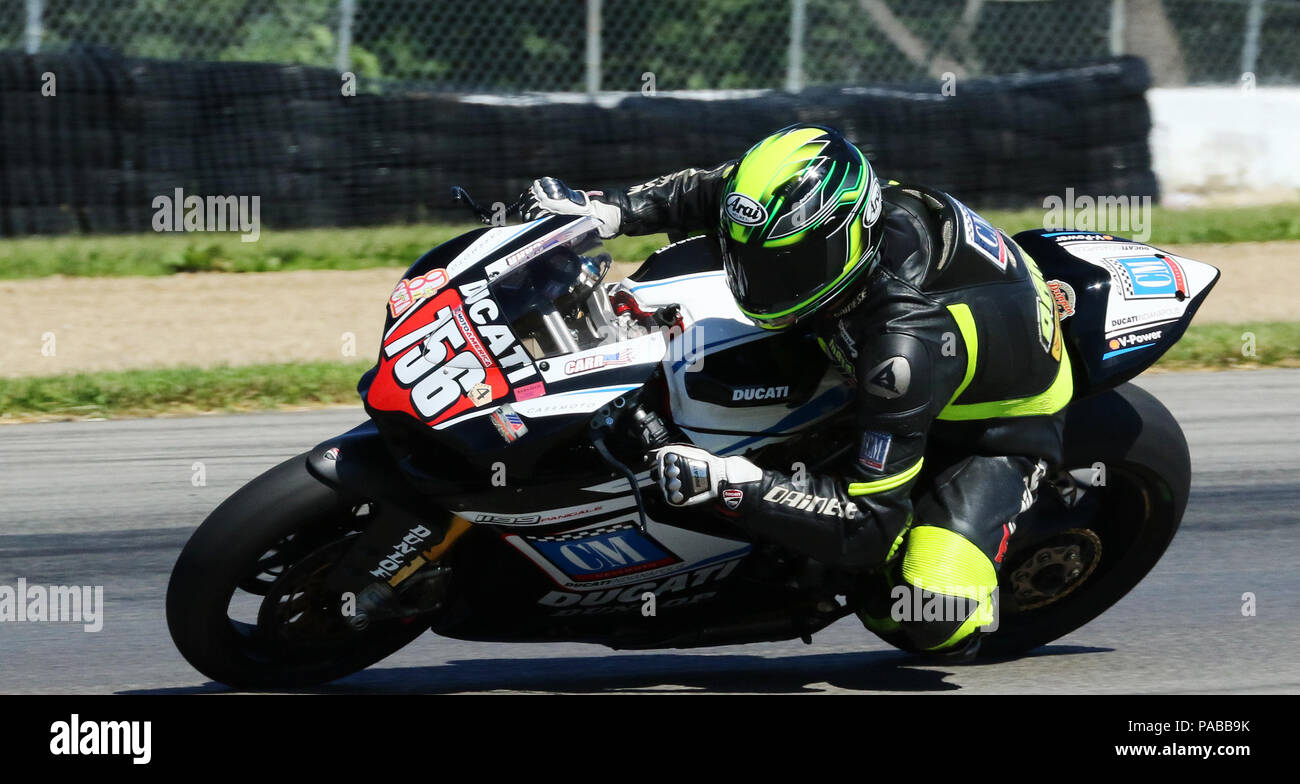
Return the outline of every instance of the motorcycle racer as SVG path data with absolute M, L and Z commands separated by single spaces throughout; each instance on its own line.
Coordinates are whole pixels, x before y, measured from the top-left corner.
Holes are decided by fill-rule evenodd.
M 870 629 L 905 649 L 971 656 L 979 644 L 979 630 L 992 622 L 998 573 L 1018 515 L 1031 505 L 1041 476 L 1061 461 L 1063 410 L 1073 394 L 1072 376 L 1053 299 L 1034 261 L 1007 236 L 949 194 L 926 187 L 879 181 L 862 151 L 834 128 L 800 123 L 760 141 L 741 157 L 706 170 L 687 169 L 626 189 L 576 191 L 554 178 L 537 179 L 525 196 L 525 219 L 544 213 L 589 215 L 601 224 L 601 236 L 703 231 L 715 237 L 732 295 L 743 314 L 765 330 L 808 330 L 857 392 L 855 450 L 834 473 L 783 472 L 681 443 L 661 448 L 654 454 L 654 476 L 670 506 L 712 505 L 757 539 L 774 542 L 885 590 L 871 594 L 898 597 L 913 591 L 947 600 L 958 611 L 941 616 L 891 612 L 890 605 L 867 601 L 858 615 Z

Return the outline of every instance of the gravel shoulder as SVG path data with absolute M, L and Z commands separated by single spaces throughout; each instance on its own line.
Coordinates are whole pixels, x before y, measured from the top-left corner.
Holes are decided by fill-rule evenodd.
M 403 269 L 376 268 L 356 271 L 302 271 L 242 274 L 209 273 L 137 278 L 51 278 L 0 281 L 0 375 L 9 377 L 191 365 L 203 367 L 320 360 L 343 360 L 369 356 L 377 346 L 383 321 L 383 304 Z M 1296 320 L 1293 293 L 1300 282 L 1300 241 L 1170 247 L 1171 252 L 1215 264 L 1224 274 L 1197 318 L 1197 323 Z M 623 276 L 636 266 L 620 263 L 613 274 Z

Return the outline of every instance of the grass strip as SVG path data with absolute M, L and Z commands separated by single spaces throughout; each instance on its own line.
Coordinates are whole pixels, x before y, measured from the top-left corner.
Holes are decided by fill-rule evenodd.
M 426 224 L 355 228 L 340 228 L 280 231 L 264 228 L 258 242 L 243 243 L 237 234 L 198 233 L 33 237 L 0 240 L 0 279 L 34 278 L 55 275 L 93 277 L 116 276 L 155 276 L 191 272 L 265 272 L 287 270 L 346 270 L 390 266 L 407 267 L 432 247 L 473 228 L 473 224 Z M 1150 217 L 1151 243 L 1161 245 L 1300 240 L 1300 210 L 1295 203 L 1249 207 L 1175 210 L 1155 206 Z M 638 262 L 668 242 L 665 234 L 640 237 L 618 237 L 606 243 L 614 259 Z M 989 221 L 1011 233 L 1043 226 L 1044 209 L 984 212 Z
M 147 416 L 285 409 L 359 403 L 355 384 L 372 362 L 360 361 L 257 365 L 232 367 L 148 369 L 0 379 L 0 422 Z M 1195 325 L 1155 366 L 1162 370 L 1217 369 L 1268 367 L 1300 367 L 1300 323 L 1278 322 Z

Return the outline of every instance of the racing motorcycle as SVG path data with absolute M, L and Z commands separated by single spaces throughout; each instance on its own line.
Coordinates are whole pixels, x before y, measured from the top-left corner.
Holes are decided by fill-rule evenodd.
M 864 608 L 863 582 L 771 544 L 752 540 L 717 512 L 669 507 L 650 486 L 648 453 L 664 444 L 689 442 L 720 455 L 745 455 L 760 466 L 830 470 L 852 448 L 852 390 L 809 336 L 760 330 L 742 316 L 729 293 L 718 254 L 705 237 L 682 240 L 654 253 L 624 281 L 605 281 L 611 262 L 589 217 L 551 216 L 519 225 L 478 228 L 430 250 L 409 268 L 390 295 L 378 360 L 357 385 L 369 420 L 269 470 L 224 500 L 194 532 L 173 569 L 165 603 L 170 634 L 183 656 L 206 677 L 237 688 L 293 687 L 328 682 L 370 666 L 427 632 L 464 640 L 515 642 L 578 641 L 622 649 L 684 648 L 803 638 Z M 1159 400 L 1128 382 L 1176 343 L 1220 274 L 1216 268 L 1128 239 L 1098 232 L 1033 230 L 1012 239 L 1036 261 L 1057 308 L 1057 322 L 1076 377 L 1065 429 L 1066 466 L 1041 484 L 1036 502 L 1017 521 L 1017 534 L 999 572 L 997 630 L 985 633 L 979 656 L 1006 657 L 1029 651 L 1083 626 L 1123 597 L 1154 566 L 1174 536 L 1188 500 L 1191 465 L 1182 429 Z M 956 238 L 995 232 L 971 213 L 957 216 Z M 456 195 L 484 217 L 486 212 L 459 188 Z

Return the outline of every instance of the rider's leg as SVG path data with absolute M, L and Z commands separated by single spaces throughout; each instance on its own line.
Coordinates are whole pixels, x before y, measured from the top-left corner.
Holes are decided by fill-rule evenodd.
M 913 522 L 901 543 L 902 556 L 890 571 L 893 603 L 891 617 L 886 623 L 913 650 L 945 652 L 972 645 L 978 638 L 977 631 L 995 622 L 997 574 L 1015 528 L 1014 519 L 1029 506 L 1046 465 L 1028 458 L 971 456 L 936 475 L 929 491 L 916 502 Z M 882 621 L 863 618 L 869 628 Z

